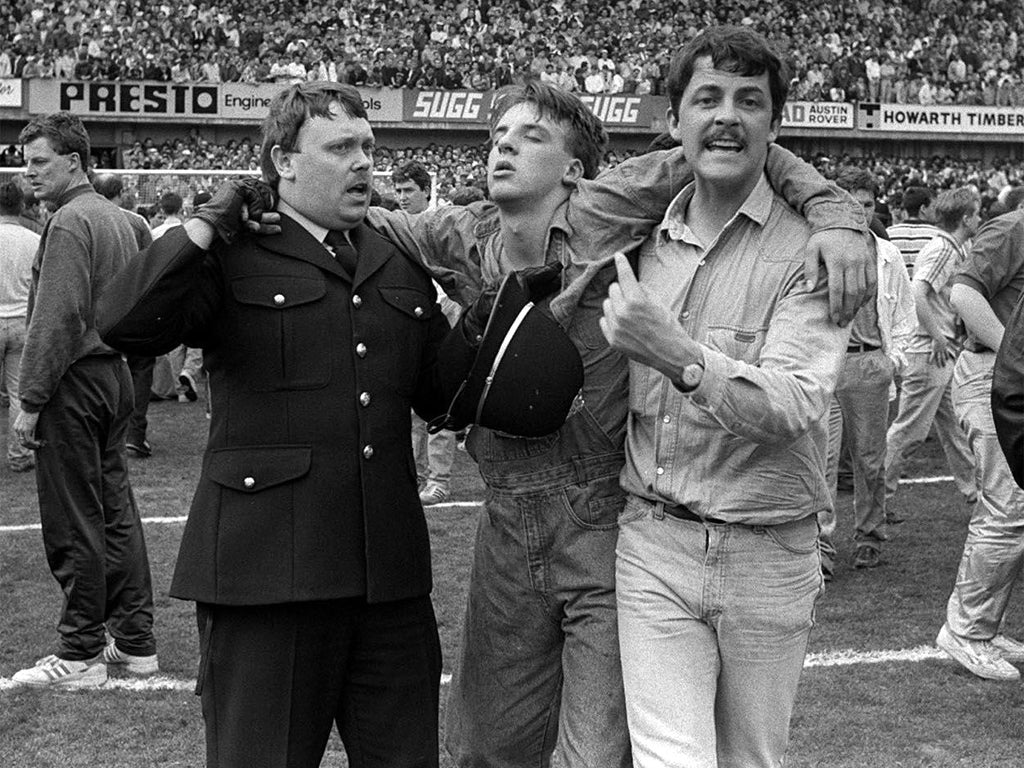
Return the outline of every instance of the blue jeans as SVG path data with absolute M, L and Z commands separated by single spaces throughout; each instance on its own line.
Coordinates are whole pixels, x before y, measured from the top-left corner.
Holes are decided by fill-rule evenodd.
M 783 763 L 788 743 L 789 723 L 812 623 L 815 603 L 823 588 L 817 542 L 818 526 L 814 515 L 773 527 L 698 523 L 667 516 L 660 505 L 630 496 L 620 526 L 616 570 L 620 642 L 627 711 L 634 764 L 637 768 L 776 768 Z
M 630 763 L 616 628 L 614 574 L 617 519 L 626 497 L 617 484 L 624 457 L 620 451 L 566 455 L 565 446 L 581 444 L 568 438 L 569 424 L 558 435 L 537 439 L 507 438 L 480 427 L 470 432 L 469 449 L 478 461 L 488 490 L 478 527 L 461 648 L 451 686 L 446 715 L 446 746 L 459 767 L 542 767 L 550 765 L 553 751 L 564 768 L 626 768 Z M 584 424 L 589 416 L 581 412 L 573 420 Z
M 996 436 L 991 408 L 992 377 L 995 354 L 963 351 L 955 364 L 953 382 L 953 402 L 975 460 L 979 491 L 979 497 L 971 519 L 955 584 L 947 605 L 947 623 L 955 634 L 978 640 L 989 640 L 997 633 L 1013 588 L 1024 566 L 1024 491 L 1016 485 Z

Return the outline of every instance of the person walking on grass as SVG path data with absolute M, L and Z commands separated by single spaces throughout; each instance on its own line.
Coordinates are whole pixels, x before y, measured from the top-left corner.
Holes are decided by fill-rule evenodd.
M 952 396 L 955 412 L 965 429 L 974 460 L 979 488 L 954 586 L 947 603 L 945 621 L 936 637 L 937 646 L 974 674 L 985 679 L 1019 681 L 1021 673 L 1012 663 L 1024 662 L 1024 643 L 1004 633 L 1003 623 L 1007 606 L 1024 566 L 1024 489 L 1018 486 L 1000 446 L 993 415 L 993 382 L 996 353 L 1002 344 L 1005 326 L 1024 291 L 1024 210 L 1019 209 L 987 221 L 977 233 L 967 259 L 953 280 L 949 301 L 966 326 L 967 337 L 953 370 Z
M 86 174 L 91 150 L 89 136 L 79 117 L 63 111 L 32 120 L 21 132 L 28 180 L 38 198 L 57 207 L 44 230 L 34 265 L 19 391 L 21 407 L 14 430 L 23 447 L 35 449 L 42 536 L 50 571 L 61 586 L 64 598 L 56 652 L 13 675 L 14 682 L 35 687 L 97 687 L 107 680 L 107 665 L 115 665 L 141 675 L 158 671 L 153 624 L 153 601 L 150 570 L 141 522 L 129 480 L 125 441 L 133 406 L 131 374 L 121 354 L 101 340 L 96 324 L 96 298 L 109 288 L 116 274 L 137 254 L 137 242 L 123 211 L 92 189 Z M 108 646 L 105 632 L 114 638 Z
M 907 363 L 901 374 L 901 388 L 898 412 L 886 435 L 885 479 L 887 503 L 896 495 L 904 462 L 926 439 L 933 424 L 957 489 L 970 506 L 977 501 L 973 458 L 964 432 L 958 421 L 952 405 L 952 375 L 963 339 L 955 313 L 949 302 L 950 282 L 966 258 L 965 245 L 976 233 L 980 224 L 980 197 L 971 188 L 962 187 L 940 193 L 931 208 L 940 232 L 921 249 L 916 259 L 913 287 L 917 324 L 904 352 Z

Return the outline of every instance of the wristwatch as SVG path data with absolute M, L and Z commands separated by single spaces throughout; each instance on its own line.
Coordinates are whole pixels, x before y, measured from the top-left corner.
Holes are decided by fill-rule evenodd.
M 702 380 L 705 368 L 703 363 L 699 361 L 695 361 L 684 366 L 677 377 L 672 383 L 680 392 L 687 393 L 691 392 L 697 388 Z

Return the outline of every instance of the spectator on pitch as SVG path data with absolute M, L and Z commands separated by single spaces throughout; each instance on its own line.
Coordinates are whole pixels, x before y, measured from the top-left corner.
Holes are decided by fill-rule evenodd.
M 908 275 L 913 278 L 916 258 L 923 247 L 940 235 L 940 231 L 933 223 L 932 205 L 935 195 L 929 187 L 909 186 L 903 191 L 901 205 L 906 217 L 899 223 L 890 226 L 887 230 L 890 241 L 900 250 L 907 268 Z
M 257 241 L 239 235 L 241 212 L 247 208 L 255 220 L 270 205 L 265 186 L 254 179 L 226 181 L 195 217 L 156 240 L 144 259 L 131 262 L 101 301 L 99 316 L 106 338 L 130 351 L 154 353 L 185 341 L 203 348 L 214 400 L 208 451 L 184 533 L 170 594 L 196 603 L 201 657 L 198 685 L 206 725 L 208 766 L 319 766 L 334 724 L 353 763 L 410 768 L 438 766 L 438 703 L 441 667 L 439 637 L 430 598 L 431 574 L 427 528 L 411 472 L 410 407 L 429 419 L 442 413 L 446 400 L 438 382 L 436 352 L 448 330 L 425 270 L 363 224 L 372 185 L 374 136 L 358 91 L 350 86 L 317 82 L 286 87 L 272 99 L 263 130 L 263 173 L 277 194 L 280 231 Z
M 1024 489 L 1019 487 L 1001 449 L 994 423 L 992 400 L 994 363 L 1004 335 L 1004 328 L 1024 292 L 1024 211 L 1019 209 L 987 221 L 977 233 L 965 264 L 954 278 L 949 301 L 966 326 L 967 338 L 953 372 L 953 403 L 958 418 L 964 426 L 974 458 L 979 489 L 955 583 L 947 604 L 945 621 L 936 638 L 936 645 L 975 675 L 994 680 L 1020 680 L 1020 672 L 1011 662 L 1024 662 L 1024 643 L 1003 634 L 1002 625 L 1008 601 L 1024 567 Z
M 853 563 L 856 568 L 874 568 L 881 564 L 881 546 L 886 537 L 887 519 L 885 485 L 885 464 L 889 393 L 895 372 L 900 370 L 904 362 L 902 349 L 916 322 L 911 286 L 901 254 L 895 246 L 875 235 L 878 277 L 875 299 L 862 305 L 854 318 L 844 360 L 829 410 L 827 478 L 829 488 L 835 493 L 841 444 L 845 440 L 850 453 L 854 484 L 855 554 Z M 840 173 L 835 182 L 862 203 L 869 219 L 877 192 L 874 176 L 867 171 L 850 168 Z M 827 578 L 834 569 L 835 548 L 831 538 L 835 528 L 834 512 L 825 511 L 822 516 L 822 551 L 824 572 Z
M 92 183 L 95 190 L 120 208 L 125 214 L 132 228 L 139 250 L 143 250 L 151 244 L 153 238 L 147 220 L 139 214 L 135 213 L 125 201 L 125 192 L 121 176 L 111 173 L 103 173 L 94 175 Z
M 707 27 L 674 55 L 668 77 L 669 123 L 696 177 L 670 205 L 660 226 L 638 253 L 639 282 L 625 256 L 616 256 L 618 283 L 610 286 L 600 327 L 612 346 L 630 359 L 626 464 L 621 481 L 629 496 L 620 518 L 615 577 L 623 676 L 634 766 L 694 765 L 777 766 L 785 760 L 790 720 L 816 601 L 822 590 L 816 514 L 831 503 L 824 477 L 828 406 L 850 332 L 830 321 L 828 292 L 822 280 L 808 290 L 802 254 L 812 230 L 770 187 L 764 173 L 765 157 L 779 130 L 789 82 L 783 63 L 759 35 L 739 26 Z
M 32 275 L 32 266 L 41 241 L 39 235 L 21 225 L 19 217 L 22 212 L 24 195 L 20 186 L 15 180 L 0 184 L 0 368 L 4 393 L 8 396 L 8 438 L 6 452 L 7 465 L 14 472 L 30 471 L 36 465 L 32 450 L 18 442 L 15 424 L 20 411 L 19 390 L 20 363 L 26 335 L 26 320 Z
M 429 435 L 426 422 L 412 412 L 412 443 L 420 500 L 425 505 L 444 503 L 450 498 L 450 482 L 457 440 L 454 432 L 445 430 Z M 431 177 L 422 165 L 414 161 L 404 163 L 391 173 L 395 196 L 400 209 L 410 214 L 419 214 L 428 208 L 431 192 Z M 450 299 L 436 281 L 434 285 L 438 293 L 438 304 L 450 324 L 454 325 L 460 311 L 459 305 Z
M 175 192 L 171 191 L 162 194 L 157 205 L 162 218 L 160 223 L 153 227 L 151 235 L 154 241 L 158 239 L 171 229 L 183 225 L 183 210 L 184 202 L 182 196 Z
M 1007 322 L 1002 342 L 998 351 L 994 368 L 992 398 L 994 426 L 1009 467 L 1018 486 L 1024 489 L 1024 298 L 1021 298 Z
M 125 355 L 132 376 L 133 388 L 133 408 L 126 439 L 126 448 L 130 456 L 147 459 L 153 452 L 147 437 L 148 427 L 148 410 L 154 375 L 155 358 L 151 356 Z M 145 218 L 134 212 L 127 209 L 123 204 L 123 183 L 119 174 L 97 174 L 92 181 L 94 189 L 121 209 L 132 228 L 139 250 L 147 249 L 152 242 L 152 236 Z
M 64 595 L 57 652 L 14 674 L 13 681 L 28 686 L 95 687 L 107 681 L 107 665 L 123 666 L 131 673 L 146 674 L 157 671 L 151 579 L 142 526 L 130 485 L 124 445 L 131 414 L 132 390 L 130 371 L 119 353 L 101 341 L 95 323 L 95 301 L 137 251 L 134 235 L 124 213 L 90 187 L 85 169 L 91 142 L 81 119 L 64 111 L 34 119 L 20 132 L 27 164 L 26 177 L 40 199 L 54 203 L 56 210 L 46 227 L 34 267 L 19 391 L 22 411 L 14 426 L 21 445 L 35 450 L 43 541 L 50 568 Z M 106 645 L 105 632 L 114 639 Z
M 579 99 L 536 80 L 504 91 L 491 116 L 492 149 L 488 160 L 489 201 L 460 208 L 449 206 L 410 217 L 371 210 L 370 220 L 453 279 L 453 293 L 467 304 L 515 271 L 565 267 L 562 290 L 548 308 L 566 329 L 584 361 L 584 382 L 579 406 L 556 433 L 539 438 L 518 438 L 476 425 L 466 439 L 487 486 L 486 511 L 481 515 L 468 594 L 462 642 L 448 700 L 445 744 L 458 765 L 548 766 L 552 761 L 567 767 L 631 765 L 616 632 L 614 561 L 618 517 L 626 498 L 618 483 L 630 399 L 626 390 L 627 360 L 609 348 L 600 333 L 601 307 L 615 269 L 606 262 L 615 250 L 640 242 L 689 174 L 681 152 L 644 156 L 595 178 L 607 138 L 600 122 Z M 863 220 L 856 211 L 830 204 L 839 199 L 822 179 L 781 149 L 774 155 L 773 172 L 824 227 Z M 861 255 L 855 245 L 845 242 L 830 254 L 834 277 L 842 284 L 843 269 L 832 258 L 850 245 L 851 255 Z M 475 318 L 481 333 L 487 317 Z
M 940 233 L 920 250 L 916 257 L 913 285 L 917 324 L 904 349 L 906 363 L 901 372 L 899 411 L 886 436 L 886 458 L 885 465 L 887 505 L 897 491 L 903 463 L 927 437 L 933 423 L 956 486 L 970 505 L 977 500 L 972 454 L 953 408 L 951 396 L 953 369 L 963 341 L 953 309 L 949 302 L 950 282 L 966 258 L 965 244 L 975 235 L 980 224 L 980 197 L 972 189 L 962 187 L 940 193 L 930 208 Z

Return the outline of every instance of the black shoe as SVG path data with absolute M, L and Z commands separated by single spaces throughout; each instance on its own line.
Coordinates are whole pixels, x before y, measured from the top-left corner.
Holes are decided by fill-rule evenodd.
M 885 520 L 886 524 L 891 525 L 897 525 L 901 524 L 905 522 L 907 518 L 903 516 L 896 512 L 887 512 L 885 516 Z
M 195 387 L 195 379 L 187 372 L 183 371 L 178 378 L 179 382 L 183 388 L 183 393 L 189 402 L 195 402 L 198 398 L 198 394 Z
M 129 454 L 130 455 L 137 458 L 149 458 L 152 454 L 152 450 L 150 444 L 145 440 L 138 442 L 126 442 L 126 448 Z
M 867 568 L 874 568 L 882 565 L 880 551 L 869 546 L 864 545 L 857 547 L 856 555 L 854 561 L 854 567 L 858 569 Z

